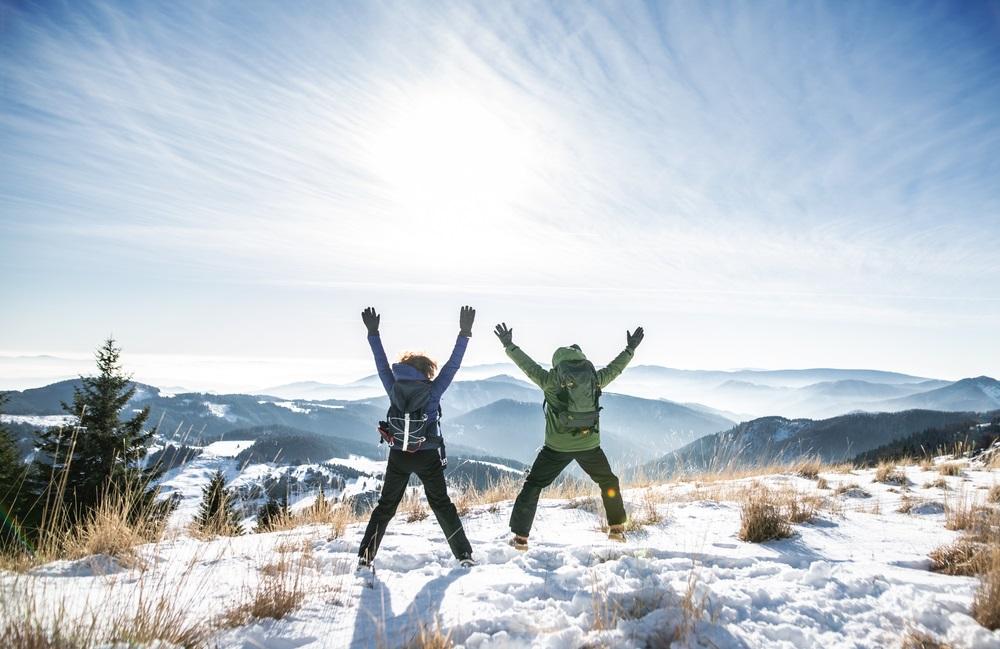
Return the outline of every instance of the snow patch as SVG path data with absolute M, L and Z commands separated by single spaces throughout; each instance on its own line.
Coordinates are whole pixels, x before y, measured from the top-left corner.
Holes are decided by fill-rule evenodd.
M 282 402 L 271 402 L 276 406 L 284 408 L 296 413 L 308 414 L 313 411 L 308 408 L 304 408 L 299 406 L 293 401 L 284 401 Z
M 217 404 L 206 401 L 202 404 L 208 409 L 210 415 L 228 420 L 229 421 L 235 421 L 235 417 L 229 414 L 229 410 L 230 406 L 227 404 Z
M 0 422 L 6 423 L 23 424 L 46 428 L 48 427 L 72 425 L 76 423 L 77 417 L 70 415 L 0 415 Z

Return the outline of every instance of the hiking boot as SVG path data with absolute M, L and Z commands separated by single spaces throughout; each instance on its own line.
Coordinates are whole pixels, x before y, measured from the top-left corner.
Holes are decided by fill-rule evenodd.
M 358 571 L 367 570 L 372 568 L 372 561 L 365 557 L 359 557 L 358 562 L 356 569 Z
M 626 542 L 626 539 L 624 531 L 624 525 L 609 525 L 608 538 L 609 540 L 623 543 Z
M 522 551 L 527 551 L 528 547 L 528 537 L 524 536 L 515 535 L 511 540 L 510 538 L 509 544 L 517 550 Z
M 460 566 L 464 568 L 471 568 L 478 565 L 477 561 L 470 557 L 468 558 L 464 558 L 460 560 Z

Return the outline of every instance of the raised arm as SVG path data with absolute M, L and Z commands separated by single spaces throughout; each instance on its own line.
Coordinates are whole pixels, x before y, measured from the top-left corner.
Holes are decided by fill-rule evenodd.
M 439 398 L 444 392 L 453 380 L 462 363 L 469 339 L 473 335 L 471 331 L 475 316 L 475 310 L 469 306 L 464 306 L 460 311 L 460 331 L 451 355 L 434 380 L 431 395 Z
M 516 345 L 512 341 L 512 328 L 508 328 L 504 322 L 496 326 L 495 333 L 504 346 L 505 351 L 508 356 L 529 379 L 539 387 L 543 389 L 544 380 L 547 375 L 547 371 L 543 368 Z
M 642 327 L 637 327 L 634 333 L 626 332 L 627 338 L 627 345 L 625 349 L 604 368 L 597 372 L 598 383 L 602 389 L 612 382 L 616 378 L 620 375 L 634 356 L 635 349 L 641 342 L 644 336 L 644 332 Z
M 387 393 L 391 395 L 391 391 L 395 381 L 380 338 L 379 330 L 380 315 L 376 313 L 373 307 L 368 307 L 362 313 L 362 319 L 368 330 L 368 341 L 372 351 L 379 377 Z

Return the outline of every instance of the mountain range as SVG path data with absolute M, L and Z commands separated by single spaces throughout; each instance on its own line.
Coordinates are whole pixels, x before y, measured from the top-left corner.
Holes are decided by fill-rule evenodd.
M 983 413 L 969 412 L 947 412 L 924 410 L 908 410 L 894 413 L 854 413 L 821 420 L 793 419 L 778 416 L 764 417 L 741 423 L 726 431 L 704 436 L 644 466 L 645 471 L 655 474 L 667 474 L 738 469 L 756 465 L 779 464 L 806 457 L 817 457 L 826 462 L 847 461 L 859 454 L 912 434 L 926 430 L 953 427 L 971 427 L 1000 416 L 1000 411 Z
M 833 369 L 723 372 L 678 370 L 655 366 L 639 366 L 626 371 L 602 397 L 602 446 L 618 462 L 641 463 L 672 452 L 690 454 L 692 442 L 704 449 L 713 443 L 709 435 L 726 431 L 724 439 L 738 438 L 743 458 L 754 459 L 776 452 L 790 454 L 791 444 L 835 458 L 861 452 L 869 442 L 880 444 L 912 429 L 897 422 L 914 421 L 938 423 L 955 420 L 948 412 L 969 413 L 1000 410 L 1000 382 L 985 376 L 951 382 L 890 372 Z M 344 391 L 366 391 L 367 397 L 351 399 L 288 398 L 289 391 L 300 390 L 325 396 L 331 386 L 308 382 L 279 387 L 278 394 L 244 394 L 170 393 L 139 382 L 128 410 L 150 407 L 150 422 L 156 424 L 165 442 L 204 444 L 268 426 L 284 426 L 377 448 L 376 422 L 383 418 L 388 403 L 377 375 L 333 388 Z M 470 455 L 490 455 L 529 463 L 543 440 L 542 392 L 534 385 L 503 372 L 512 366 L 472 367 L 469 373 L 483 378 L 455 381 L 442 401 L 444 431 L 450 449 Z M 3 415 L 21 437 L 29 436 L 31 427 L 60 424 L 61 402 L 71 402 L 75 380 L 8 393 Z M 834 428 L 841 436 L 814 438 L 802 435 L 826 421 L 853 421 L 853 430 Z M 732 432 L 737 421 L 749 431 L 773 429 L 778 437 L 761 443 Z M 901 417 L 863 416 L 857 413 L 901 413 Z M 910 411 L 939 411 L 932 415 L 906 414 Z M 637 393 L 660 394 L 654 399 Z

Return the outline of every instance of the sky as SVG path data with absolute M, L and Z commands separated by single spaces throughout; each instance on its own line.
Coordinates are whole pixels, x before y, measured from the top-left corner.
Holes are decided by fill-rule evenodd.
M 203 388 L 261 387 L 291 380 L 345 380 L 371 372 L 360 310 L 372 304 L 382 313 L 382 335 L 390 354 L 417 348 L 443 359 L 450 352 L 461 304 L 479 309 L 467 363 L 505 360 L 491 329 L 500 320 L 513 326 L 515 342 L 543 361 L 557 345 L 578 343 L 599 363 L 624 347 L 626 329 L 642 324 L 647 335 L 635 362 L 685 368 L 868 367 L 953 379 L 1000 371 L 1000 2 L 662 2 L 363 3 L 313 2 L 0 2 L 0 388 L 41 381 L 49 355 L 81 362 L 110 334 L 140 379 Z

